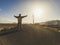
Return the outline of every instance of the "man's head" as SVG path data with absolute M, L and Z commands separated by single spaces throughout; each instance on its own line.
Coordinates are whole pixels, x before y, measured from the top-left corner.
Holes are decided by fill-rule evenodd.
M 19 14 L 19 18 L 21 15 L 22 14 Z

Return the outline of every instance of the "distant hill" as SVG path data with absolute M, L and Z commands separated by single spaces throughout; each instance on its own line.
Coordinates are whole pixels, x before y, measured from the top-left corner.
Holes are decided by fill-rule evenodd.
M 60 25 L 60 20 L 54 20 L 46 22 L 47 25 Z
M 55 27 L 60 28 L 60 20 L 53 20 L 49 21 L 40 23 L 42 25 L 46 25 L 51 27 Z

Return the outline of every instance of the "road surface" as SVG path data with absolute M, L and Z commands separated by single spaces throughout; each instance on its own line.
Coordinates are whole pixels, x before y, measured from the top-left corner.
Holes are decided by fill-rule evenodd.
M 0 45 L 59 45 L 59 42 L 56 36 L 56 32 L 55 32 L 51 30 L 45 29 L 45 28 L 38 25 L 23 25 L 22 27 L 22 31 L 18 32 L 16 32 L 6 35 L 0 36 Z

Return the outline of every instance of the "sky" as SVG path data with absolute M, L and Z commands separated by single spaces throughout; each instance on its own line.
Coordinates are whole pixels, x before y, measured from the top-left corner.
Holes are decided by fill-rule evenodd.
M 0 23 L 17 23 L 17 19 L 13 16 L 16 15 L 17 17 L 20 13 L 22 16 L 27 15 L 28 15 L 26 18 L 22 19 L 22 23 L 33 23 L 33 18 L 34 16 L 34 21 L 35 23 L 40 22 L 38 23 L 47 21 L 52 20 L 60 20 L 60 0 L 0 0 Z

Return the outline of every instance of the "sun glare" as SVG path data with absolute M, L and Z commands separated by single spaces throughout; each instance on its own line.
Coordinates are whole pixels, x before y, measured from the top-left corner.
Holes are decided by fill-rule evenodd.
M 43 10 L 39 8 L 35 8 L 33 13 L 35 14 L 33 15 L 41 16 L 42 13 L 43 15 Z
M 44 12 L 42 8 L 38 7 L 34 7 L 33 12 L 33 14 L 36 20 L 38 20 L 43 17 Z

